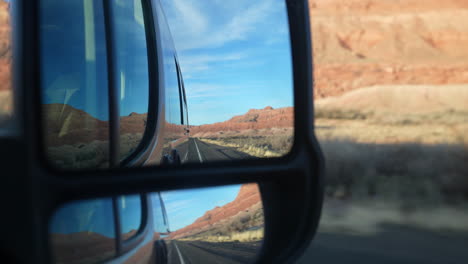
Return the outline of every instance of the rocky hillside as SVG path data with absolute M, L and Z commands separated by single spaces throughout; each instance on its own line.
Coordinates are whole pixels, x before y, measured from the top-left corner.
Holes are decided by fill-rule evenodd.
M 11 29 L 10 25 L 9 4 L 1 0 L 0 3 L 0 91 L 9 90 L 11 86 L 11 59 L 12 55 L 11 50 Z
M 256 184 L 246 184 L 241 186 L 240 190 L 235 200 L 221 207 L 216 207 L 211 210 L 207 211 L 204 215 L 197 219 L 191 224 L 185 227 L 171 233 L 170 238 L 173 239 L 181 238 L 208 231 L 214 228 L 227 223 L 233 218 L 240 216 L 241 214 L 250 210 L 261 209 L 262 204 L 261 201 L 260 193 Z
M 82 231 L 84 232 L 70 233 L 71 234 L 52 233 L 50 236 L 51 241 L 53 258 L 56 263 L 83 263 L 83 259 L 90 261 L 87 263 L 96 263 L 111 258 L 115 253 L 115 240 L 97 233 Z
M 78 143 L 89 143 L 96 140 L 101 141 L 107 141 L 109 130 L 107 121 L 103 121 L 95 118 L 86 112 L 65 104 L 46 104 L 42 106 L 46 125 L 46 139 L 49 146 L 53 146 L 70 145 Z M 146 124 L 147 114 L 132 113 L 127 116 L 122 116 L 120 120 L 121 134 L 130 134 L 143 133 Z
M 3 118 L 2 115 L 9 116 L 12 110 L 11 83 L 11 38 L 10 36 L 11 32 L 10 21 L 9 8 L 9 4 L 1 0 L 0 1 L 0 124 Z
M 341 95 L 351 90 L 375 85 L 398 84 L 453 84 L 468 83 L 468 25 L 468 0 L 449 0 L 445 1 L 431 0 L 309 0 L 314 57 L 315 91 L 316 98 Z
M 293 107 L 287 107 L 275 109 L 269 106 L 262 109 L 250 109 L 246 114 L 233 117 L 227 121 L 198 126 L 193 126 L 191 129 L 191 135 L 195 137 L 204 137 L 216 135 L 218 136 L 224 133 L 235 132 L 242 135 L 242 131 L 251 130 L 262 130 L 276 128 L 289 128 L 293 127 L 293 117 L 294 111 Z

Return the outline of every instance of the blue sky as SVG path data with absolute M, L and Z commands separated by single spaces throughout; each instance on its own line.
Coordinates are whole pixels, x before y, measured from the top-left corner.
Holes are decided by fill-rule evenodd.
M 192 223 L 198 218 L 202 216 L 205 212 L 214 208 L 217 206 L 221 206 L 234 200 L 240 189 L 240 185 L 229 185 L 231 186 L 212 187 L 208 188 L 196 189 L 180 190 L 161 193 L 167 211 L 169 224 L 171 231 L 175 231 Z
M 293 106 L 292 73 L 288 27 L 284 1 L 270 0 L 162 0 L 163 6 L 174 41 L 185 82 L 188 100 L 190 122 L 194 125 L 218 122 L 246 112 L 251 108 L 278 107 Z M 102 8 L 99 2 L 94 2 L 92 7 L 85 7 L 81 1 L 54 1 L 45 3 L 41 6 L 42 18 L 42 34 L 43 71 L 44 103 L 66 103 L 83 110 L 102 120 L 108 120 L 107 101 L 107 89 L 97 89 L 107 86 L 106 58 Z M 117 1 L 114 5 L 117 43 L 122 44 L 115 47 L 120 51 L 117 62 L 122 62 L 119 82 L 125 83 L 122 94 L 121 115 L 127 115 L 132 112 L 143 113 L 147 111 L 147 103 L 146 90 L 148 86 L 146 57 L 143 25 L 141 23 L 141 15 L 134 12 L 133 1 Z M 85 31 L 84 22 L 85 17 L 83 9 L 90 17 L 94 17 L 94 31 Z
M 270 105 L 275 108 L 293 105 L 292 72 L 290 53 L 289 35 L 285 5 L 283 1 L 271 0 L 260 0 L 256 1 L 246 0 L 162 0 L 163 6 L 173 37 L 185 83 L 187 93 L 191 124 L 196 125 L 224 121 L 235 115 L 243 114 L 252 108 L 263 108 Z
M 207 211 L 230 202 L 234 200 L 240 189 L 241 185 L 230 185 L 225 186 L 205 188 L 181 190 L 165 192 L 161 194 L 165 205 L 169 223 L 170 230 L 175 231 L 192 223 Z M 50 224 L 51 232 L 58 233 L 67 234 L 86 231 L 95 232 L 108 237 L 115 237 L 114 220 L 113 216 L 112 201 L 110 197 L 104 199 L 86 200 L 78 201 L 67 204 L 59 209 L 55 214 Z M 129 195 L 124 197 L 120 196 L 118 200 L 121 211 L 121 227 L 123 232 L 127 232 L 138 229 L 141 219 L 141 208 L 139 195 Z M 153 203 L 154 209 L 153 213 L 160 214 L 157 203 Z M 161 219 L 154 219 L 158 221 Z

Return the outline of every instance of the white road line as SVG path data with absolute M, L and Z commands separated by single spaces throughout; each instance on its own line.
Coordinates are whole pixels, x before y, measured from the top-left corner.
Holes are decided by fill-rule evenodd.
M 198 147 L 196 141 L 196 139 L 194 139 L 194 141 L 198 154 L 199 159 L 201 163 L 203 163 L 203 159 L 202 158 Z
M 174 242 L 173 242 L 179 257 L 180 261 L 181 264 L 185 264 L 185 263 L 178 247 L 176 243 Z
M 187 161 L 188 153 L 188 148 L 187 146 L 187 150 L 183 160 L 185 163 Z

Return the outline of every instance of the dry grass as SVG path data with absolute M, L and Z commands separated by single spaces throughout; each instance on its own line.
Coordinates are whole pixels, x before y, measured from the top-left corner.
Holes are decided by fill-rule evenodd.
M 412 208 L 421 206 L 421 204 L 428 203 L 432 206 L 445 203 L 462 203 L 468 199 L 468 148 L 462 145 L 439 144 L 433 145 L 428 145 L 412 143 L 398 144 L 367 144 L 357 143 L 345 140 L 337 140 L 333 141 L 322 141 L 321 145 L 326 161 L 327 196 L 342 199 L 367 199 L 390 200 L 400 202 L 402 207 Z
M 95 140 L 94 142 L 84 143 L 68 144 L 60 146 L 47 148 L 47 156 L 50 162 L 56 167 L 64 169 L 75 169 L 98 168 L 104 168 L 108 166 L 109 157 L 108 155 L 109 147 L 108 142 Z M 132 134 L 128 133 L 120 136 L 120 158 L 123 159 L 134 151 L 142 139 L 142 133 L 134 133 Z
M 229 234 L 225 235 L 215 235 L 199 236 L 183 238 L 178 240 L 187 241 L 193 241 L 216 242 L 246 242 L 261 241 L 264 236 L 264 230 L 265 229 L 261 228 L 256 230 L 251 230 L 240 232 L 233 232 Z
M 181 240 L 191 241 L 198 240 L 196 241 L 219 242 L 245 242 L 258 241 L 263 239 L 264 231 L 264 216 L 261 201 L 251 207 L 247 210 L 241 211 L 229 219 L 214 224 L 209 229 L 187 237 L 182 238 Z
M 364 143 L 393 144 L 404 143 L 437 144 L 468 144 L 468 112 L 451 110 L 418 114 L 414 113 L 403 114 L 383 112 L 366 112 L 325 109 L 318 108 L 316 111 L 316 133 L 320 140 L 327 141 L 344 140 L 353 142 Z
M 203 138 L 199 139 L 205 142 L 222 146 L 234 148 L 239 151 L 250 155 L 256 157 L 264 158 L 277 157 L 283 156 L 289 152 L 292 146 L 293 142 L 293 135 L 274 135 L 272 136 L 246 136 L 224 137 L 219 137 Z
M 365 112 L 318 108 L 316 112 L 316 132 L 324 153 L 326 162 L 327 197 L 341 199 L 391 201 L 398 203 L 402 209 L 415 209 L 425 205 L 463 204 L 468 198 L 468 112 L 464 111 L 447 110 L 435 112 L 390 114 L 382 111 Z

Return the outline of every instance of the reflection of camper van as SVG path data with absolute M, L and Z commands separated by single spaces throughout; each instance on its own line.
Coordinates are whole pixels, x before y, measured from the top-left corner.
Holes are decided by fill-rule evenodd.
M 180 163 L 183 153 L 179 153 L 176 147 L 187 140 L 189 131 L 187 99 L 182 73 L 170 31 L 159 0 L 105 1 L 76 0 L 42 0 L 40 4 L 41 23 L 40 36 L 42 103 L 44 111 L 44 137 L 49 159 L 56 168 L 92 168 L 134 166 L 160 164 L 168 165 Z
M 40 62 L 45 145 L 52 165 L 62 168 L 90 168 L 139 166 L 155 164 L 175 165 L 181 162 L 181 154 L 176 150 L 177 146 L 187 140 L 189 131 L 187 100 L 182 74 L 171 34 L 159 0 L 98 1 L 88 0 L 44 0 L 40 2 Z M 170 232 L 163 202 L 159 193 L 106 198 L 68 203 L 55 213 L 49 229 L 53 260 L 58 263 L 93 263 L 107 261 L 133 263 L 165 263 L 167 258 L 165 242 L 162 238 Z
M 52 257 L 55 263 L 96 263 L 110 260 L 128 263 L 167 263 L 167 251 L 165 242 L 162 238 L 169 233 L 168 221 L 163 201 L 159 192 L 142 195 L 118 196 L 110 198 L 82 201 L 71 203 L 59 209 L 55 214 L 50 225 L 50 237 L 52 252 Z

